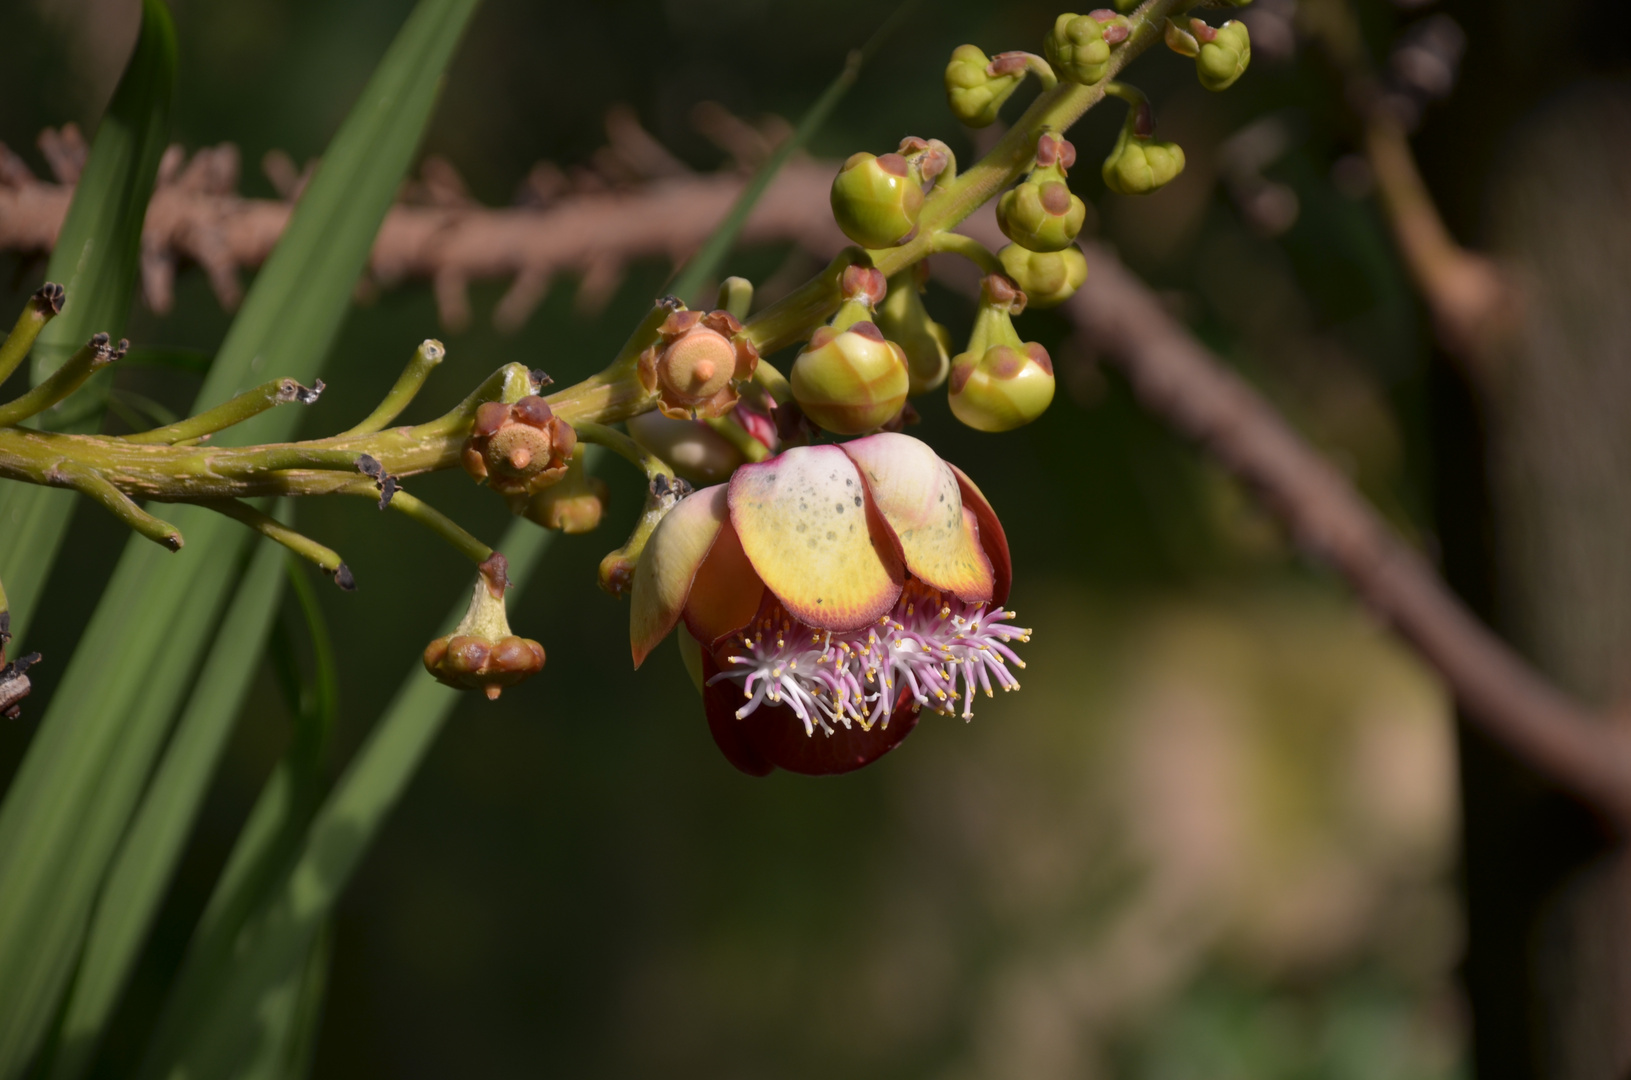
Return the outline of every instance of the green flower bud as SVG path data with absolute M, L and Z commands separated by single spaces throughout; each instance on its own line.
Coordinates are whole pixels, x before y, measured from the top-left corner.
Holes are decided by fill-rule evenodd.
M 840 435 L 854 435 L 876 430 L 899 413 L 906 400 L 910 382 L 906 357 L 900 346 L 889 341 L 873 322 L 862 320 L 842 330 L 829 325 L 818 329 L 796 359 L 789 375 L 793 397 L 807 417 L 823 429 Z
M 1222 91 L 1232 85 L 1247 68 L 1250 58 L 1249 32 L 1245 23 L 1240 21 L 1229 21 L 1214 30 L 1198 19 L 1192 19 L 1191 23 L 1195 38 L 1201 43 L 1196 61 L 1197 75 L 1202 86 L 1211 91 Z
M 1111 43 L 1106 41 L 1103 24 L 1091 16 L 1068 13 L 1059 15 L 1044 44 L 1045 57 L 1061 78 L 1084 85 L 1091 85 L 1103 80 L 1108 72 Z
M 1044 134 L 1039 140 L 1036 165 L 1024 182 L 1004 194 L 999 201 L 997 209 L 998 223 L 1005 235 L 1022 246 L 1037 252 L 1058 251 L 1070 245 L 1080 232 L 1086 216 L 1086 203 L 1070 192 L 1066 181 L 1067 169 L 1075 160 L 1075 149 L 1065 140 Z
M 1124 126 L 1121 135 L 1103 166 L 1102 174 L 1106 187 L 1122 195 L 1147 194 L 1158 189 L 1178 176 L 1185 166 L 1184 152 L 1177 144 L 1134 135 L 1128 126 Z
M 945 72 L 944 80 L 949 106 L 958 120 L 969 127 L 985 127 L 995 121 L 1001 107 L 1023 80 L 1025 73 L 993 75 L 988 71 L 989 59 L 976 45 L 962 45 L 955 50 Z
M 1085 256 L 1075 244 L 1056 252 L 1036 252 L 1012 243 L 997 253 L 1007 275 L 1026 293 L 1030 306 L 1041 309 L 1055 306 L 1069 298 L 1087 279 L 1087 267 Z
M 873 249 L 893 247 L 906 241 L 915 233 L 924 196 L 919 179 L 913 176 L 905 158 L 896 152 L 878 157 L 862 152 L 851 156 L 846 162 L 832 185 L 830 200 L 835 220 L 845 234 L 863 247 Z
M 1008 279 L 1000 275 L 989 275 L 982 281 L 981 300 L 967 350 L 952 360 L 949 384 L 949 404 L 960 421 L 975 429 L 990 432 L 1008 431 L 1030 422 L 1046 410 L 1053 397 L 1054 379 L 1051 360 L 1041 344 L 1023 342 L 1012 325 L 1011 316 L 1024 310 L 1028 298 Z
M 949 371 L 951 338 L 946 328 L 930 318 L 921 300 L 922 280 L 927 270 L 927 263 L 920 263 L 888 280 L 888 294 L 877 315 L 876 323 L 887 339 L 899 344 L 907 358 L 910 396 L 920 395 L 936 388 L 944 382 Z

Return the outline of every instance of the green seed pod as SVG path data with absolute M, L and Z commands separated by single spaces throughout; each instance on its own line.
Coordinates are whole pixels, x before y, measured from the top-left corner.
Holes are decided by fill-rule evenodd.
M 900 346 L 889 341 L 873 322 L 863 320 L 841 330 L 828 325 L 818 329 L 796 359 L 789 375 L 793 397 L 807 417 L 823 429 L 840 435 L 857 435 L 880 428 L 899 413 L 906 400 L 910 382 L 906 357 Z
M 848 237 L 867 249 L 891 248 L 907 240 L 916 232 L 918 215 L 924 199 L 920 181 L 912 176 L 906 160 L 896 152 L 878 157 L 862 152 L 851 156 L 846 162 L 832 185 L 830 200 L 835 221 Z
M 1067 13 L 1059 15 L 1044 44 L 1045 57 L 1060 77 L 1082 85 L 1091 85 L 1103 80 L 1108 72 L 1111 43 L 1105 40 L 1104 26 L 1092 16 Z
M 1151 193 L 1177 177 L 1183 170 L 1185 163 L 1184 152 L 1177 144 L 1133 135 L 1125 126 L 1111 153 L 1104 163 L 1102 173 L 1106 186 L 1118 194 L 1130 195 Z
M 1192 25 L 1197 40 L 1201 42 L 1196 62 L 1197 75 L 1202 86 L 1211 91 L 1222 91 L 1232 85 L 1247 68 L 1250 58 L 1249 32 L 1245 23 L 1240 21 L 1230 21 L 1213 30 L 1198 19 L 1191 19 Z
M 989 58 L 975 45 L 962 45 L 955 50 L 945 71 L 944 80 L 949 105 L 956 118 L 965 125 L 978 128 L 988 126 L 996 120 L 1001 107 L 1023 80 L 1025 74 L 991 75 L 988 70 Z
M 1040 309 L 1053 307 L 1067 299 L 1085 282 L 1088 273 L 1085 257 L 1075 244 L 1056 252 L 1035 252 L 1017 244 L 1010 244 L 997 253 L 1007 275 L 1026 293 L 1030 306 Z
M 949 386 L 949 402 L 954 415 L 967 426 L 986 432 L 1008 431 L 1029 423 L 1045 412 L 1053 399 L 1055 380 L 1050 357 L 1041 345 L 1031 342 L 1018 348 L 998 344 L 978 356 L 968 353 L 961 354 L 953 361 Z
M 922 275 L 927 269 L 927 263 L 920 263 L 888 280 L 888 294 L 877 315 L 876 323 L 888 340 L 898 343 L 907 358 L 910 396 L 920 395 L 936 388 L 944 382 L 949 371 L 951 339 L 946 328 L 930 318 L 921 300 Z

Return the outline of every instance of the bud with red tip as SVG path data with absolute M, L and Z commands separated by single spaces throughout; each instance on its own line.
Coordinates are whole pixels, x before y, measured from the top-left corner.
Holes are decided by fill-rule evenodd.
M 501 494 L 517 498 L 537 493 L 564 476 L 577 443 L 576 434 L 570 425 L 554 415 L 550 407 L 542 398 L 531 394 L 511 404 L 489 401 L 478 408 L 472 430 L 463 450 L 462 464 L 468 473 Z
M 921 176 L 912 169 L 906 157 L 897 152 L 878 156 L 860 151 L 846 161 L 832 185 L 830 199 L 834 219 L 846 236 L 867 249 L 881 249 L 899 245 L 914 237 L 924 198 Z
M 1086 217 L 1086 204 L 1071 192 L 1066 182 L 1067 170 L 1075 161 L 1075 148 L 1066 140 L 1044 133 L 1039 139 L 1035 166 L 1024 182 L 1004 194 L 999 201 L 997 211 L 999 226 L 1010 239 L 1029 250 L 1040 252 L 1059 251 L 1073 243 L 1080 232 Z
M 999 251 L 997 256 L 1007 274 L 1026 295 L 1030 307 L 1041 309 L 1053 307 L 1067 299 L 1085 282 L 1087 275 L 1086 259 L 1079 247 L 1074 244 L 1056 252 L 1034 252 L 1016 244 L 1010 244 Z
M 495 553 L 481 568 L 468 611 L 453 632 L 430 643 L 422 654 L 426 670 L 441 682 L 458 689 L 479 689 L 491 700 L 497 699 L 504 688 L 517 684 L 543 669 L 546 655 L 540 643 L 514 635 L 508 623 L 503 594 L 508 586 L 507 569 L 503 556 Z
M 890 341 L 869 317 L 888 290 L 882 273 L 869 267 L 851 266 L 844 270 L 840 285 L 845 301 L 829 325 L 819 328 L 796 359 L 789 377 L 793 396 L 805 415 L 822 428 L 836 434 L 855 435 L 879 429 L 901 411 L 906 401 L 910 380 L 906 355 L 900 346 Z
M 639 355 L 638 376 L 644 390 L 659 396 L 659 408 L 664 415 L 677 419 L 714 418 L 728 413 L 740 399 L 733 382 L 751 377 L 759 359 L 756 347 L 742 333 L 742 324 L 724 309 L 711 312 L 680 310 L 670 314 L 659 329 L 659 339 Z
M 954 414 L 965 424 L 980 431 L 999 432 L 1021 427 L 1040 416 L 1050 404 L 1054 393 L 1054 374 L 1050 357 L 1039 343 L 1022 341 L 1012 325 L 1011 316 L 1024 310 L 1027 297 L 1002 275 L 989 275 L 982 281 L 981 300 L 968 350 L 953 359 L 949 387 L 949 402 Z
M 1024 69 L 1015 72 L 993 73 L 990 59 L 975 45 L 963 45 L 955 49 L 943 76 L 949 105 L 958 120 L 970 127 L 986 127 L 996 120 L 1001 107 L 1024 79 Z

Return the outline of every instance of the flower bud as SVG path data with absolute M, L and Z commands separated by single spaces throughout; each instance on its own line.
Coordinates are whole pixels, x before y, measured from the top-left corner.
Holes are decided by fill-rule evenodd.
M 427 645 L 422 658 L 426 669 L 442 683 L 460 689 L 480 689 L 491 700 L 498 698 L 505 687 L 515 685 L 543 669 L 546 655 L 540 643 L 514 635 L 509 627 L 503 596 L 508 583 L 502 556 L 496 554 L 483 565 L 467 612 L 453 632 Z
M 926 275 L 927 263 L 922 262 L 890 279 L 887 297 L 878 312 L 876 324 L 888 340 L 898 343 L 907 358 L 910 396 L 920 395 L 941 386 L 948 374 L 951 337 L 946 328 L 930 318 L 921 300 L 922 282 Z
M 962 45 L 955 50 L 945 71 L 944 79 L 948 102 L 955 117 L 969 127 L 986 127 L 995 121 L 1002 105 L 1012 94 L 1024 78 L 1024 71 L 1014 74 L 994 75 L 989 72 L 989 58 L 975 45 Z
M 658 330 L 658 340 L 640 354 L 637 375 L 644 390 L 659 395 L 658 407 L 664 415 L 678 419 L 714 418 L 729 412 L 740 399 L 732 381 L 750 378 L 758 363 L 758 349 L 741 333 L 742 324 L 725 310 L 709 312 L 678 310 L 669 315 Z
M 696 484 L 709 485 L 724 481 L 745 459 L 741 452 L 727 439 L 702 421 L 676 420 L 654 411 L 629 418 L 627 425 L 629 434 L 640 446 L 672 466 L 679 475 Z
M 1103 166 L 1102 175 L 1106 186 L 1114 192 L 1125 195 L 1145 194 L 1155 191 L 1179 175 L 1185 166 L 1184 152 L 1177 144 L 1134 135 L 1129 126 L 1124 126 L 1121 135 Z
M 906 355 L 899 345 L 890 342 L 873 322 L 862 320 L 842 330 L 830 325 L 818 329 L 796 359 L 789 376 L 794 399 L 808 418 L 827 431 L 844 435 L 854 435 L 876 430 L 897 414 L 905 403 L 910 383 Z
M 540 526 L 567 534 L 579 534 L 592 531 L 600 524 L 608 499 L 608 487 L 602 479 L 588 475 L 584 463 L 584 449 L 581 445 L 576 449 L 564 479 L 531 496 L 524 515 Z
M 981 301 L 967 351 L 952 359 L 948 401 L 955 416 L 966 425 L 987 432 L 1007 431 L 1030 422 L 1045 411 L 1053 398 L 1054 380 L 1051 360 L 1042 345 L 1021 341 L 1011 322 L 1011 315 L 1024 310 L 1027 296 L 1001 275 L 988 275 L 982 282 Z
M 1040 309 L 1053 307 L 1067 299 L 1083 284 L 1087 276 L 1086 260 L 1079 247 L 1072 245 L 1056 252 L 1036 252 L 1012 243 L 999 251 L 997 256 L 1007 275 L 1024 291 L 1030 306 Z
M 1197 75 L 1202 86 L 1211 91 L 1222 91 L 1232 85 L 1247 68 L 1250 58 L 1249 32 L 1245 23 L 1239 20 L 1226 22 L 1214 30 L 1200 19 L 1191 19 L 1191 26 L 1196 40 L 1200 43 L 1196 63 Z
M 905 158 L 896 152 L 878 157 L 861 151 L 848 159 L 833 182 L 830 199 L 834 220 L 848 237 L 865 248 L 878 249 L 896 246 L 908 240 L 915 232 L 924 197 L 920 179 L 914 176 Z
M 1091 85 L 1102 81 L 1108 72 L 1111 43 L 1105 40 L 1104 26 L 1092 16 L 1067 13 L 1058 16 L 1044 43 L 1044 52 L 1047 60 L 1061 78 L 1083 85 Z
M 462 463 L 468 474 L 507 496 L 522 496 L 537 493 L 564 476 L 576 446 L 576 434 L 569 424 L 554 416 L 548 404 L 540 397 L 529 395 L 508 406 L 501 402 L 486 402 L 478 408 L 469 438 L 464 445 Z
M 1023 183 L 1005 193 L 999 201 L 997 209 L 998 223 L 1005 235 L 1025 248 L 1040 252 L 1057 251 L 1069 246 L 1079 234 L 1086 217 L 1086 204 L 1071 192 L 1066 183 L 1067 169 L 1075 160 L 1074 148 L 1064 140 L 1045 134 L 1039 139 L 1036 165 Z

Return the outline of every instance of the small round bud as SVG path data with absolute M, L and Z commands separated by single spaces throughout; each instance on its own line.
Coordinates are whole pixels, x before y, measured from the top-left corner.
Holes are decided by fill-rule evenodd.
M 924 197 L 920 179 L 913 175 L 905 158 L 896 152 L 878 157 L 861 151 L 848 159 L 833 182 L 830 199 L 834 220 L 848 237 L 865 248 L 878 249 L 896 246 L 908 240 L 915 232 Z
M 974 45 L 963 45 L 954 50 L 944 76 L 948 102 L 955 117 L 969 127 L 986 127 L 995 121 L 1001 107 L 1023 80 L 1023 71 L 1016 74 L 994 75 L 989 71 L 990 59 Z
M 902 409 L 910 386 L 907 359 L 901 347 L 889 341 L 873 322 L 860 320 L 842 331 L 828 325 L 818 329 L 795 361 L 789 378 L 794 398 L 808 418 L 827 431 L 847 436 L 879 429 Z
M 1106 186 L 1114 192 L 1125 195 L 1147 194 L 1157 190 L 1178 176 L 1185 166 L 1185 157 L 1181 147 L 1174 143 L 1133 136 L 1125 130 L 1103 165 L 1102 174 Z
M 1222 91 L 1232 85 L 1248 67 L 1251 53 L 1248 28 L 1243 21 L 1229 21 L 1214 30 L 1198 19 L 1191 19 L 1191 25 L 1196 40 L 1200 42 L 1196 63 L 1197 75 L 1202 86 L 1211 91 Z
M 540 526 L 572 535 L 590 532 L 600 525 L 609 497 L 607 485 L 598 477 L 589 476 L 585 470 L 583 447 L 579 445 L 563 479 L 532 496 L 526 507 L 525 516 Z
M 735 445 L 702 421 L 677 420 L 652 411 L 627 419 L 628 433 L 640 446 L 672 466 L 679 475 L 694 483 L 708 485 L 723 482 L 746 459 Z
M 527 396 L 510 405 L 490 401 L 479 407 L 461 457 L 465 470 L 472 476 L 505 496 L 522 496 L 538 492 L 563 477 L 576 446 L 576 434 L 568 424 L 554 416 L 548 404 L 538 396 Z
M 1011 244 L 999 251 L 997 256 L 1007 274 L 1025 293 L 1031 306 L 1039 309 L 1053 307 L 1067 299 L 1085 282 L 1088 273 L 1085 257 L 1077 246 L 1072 245 L 1056 252 L 1035 252 L 1017 244 Z
M 1028 180 L 1005 193 L 999 201 L 997 210 L 998 222 L 1004 234 L 1016 243 L 1033 251 L 1044 252 L 1058 251 L 1072 244 L 1080 232 L 1086 216 L 1086 204 L 1071 192 L 1063 180 L 1050 174 L 1037 179 Z
M 724 310 L 709 312 L 685 310 L 670 314 L 659 329 L 659 338 L 639 357 L 638 376 L 645 391 L 657 394 L 662 414 L 679 419 L 711 418 L 723 415 L 735 406 L 739 396 L 732 382 L 750 377 L 758 362 L 758 351 L 741 333 L 741 322 Z
M 907 358 L 910 396 L 920 395 L 936 388 L 944 382 L 949 371 L 951 340 L 948 329 L 930 318 L 921 300 L 921 282 L 928 265 L 921 262 L 891 279 L 889 290 L 875 321 L 888 340 L 898 343 Z
M 1082 85 L 1091 85 L 1102 81 L 1108 72 L 1111 43 L 1106 41 L 1103 25 L 1092 16 L 1067 13 L 1058 16 L 1044 43 L 1045 57 L 1060 77 Z
M 949 385 L 949 402 L 954 415 L 966 425 L 981 431 L 1000 432 L 1020 427 L 1037 418 L 1048 408 L 1054 393 L 1054 374 L 1050 357 L 1042 345 L 1032 342 L 1016 347 L 1004 344 L 991 347 L 982 354 L 964 353 L 953 360 Z

